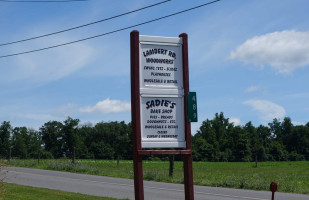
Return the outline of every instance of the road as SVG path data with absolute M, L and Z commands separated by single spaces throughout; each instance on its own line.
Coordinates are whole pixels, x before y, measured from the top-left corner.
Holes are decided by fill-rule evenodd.
M 11 167 L 4 167 L 1 171 L 1 176 L 5 177 L 4 182 L 37 187 L 53 189 L 85 194 L 118 198 L 123 198 L 134 199 L 134 187 L 133 180 L 89 175 L 77 174 L 73 173 L 45 170 Z M 194 191 L 195 200 L 267 200 L 271 199 L 271 192 L 219 188 L 199 186 L 194 186 Z M 145 200 L 170 200 L 175 199 L 179 200 L 184 199 L 184 190 L 182 184 L 161 183 L 149 181 L 144 181 Z M 275 196 L 275 200 L 309 200 L 309 195 L 291 194 L 277 192 Z

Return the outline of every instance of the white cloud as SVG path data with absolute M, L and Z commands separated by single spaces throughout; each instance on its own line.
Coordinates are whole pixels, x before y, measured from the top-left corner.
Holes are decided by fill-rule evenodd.
M 236 126 L 241 125 L 241 120 L 238 118 L 233 117 L 229 118 L 229 123 L 232 123 Z
M 299 32 L 292 30 L 290 31 L 275 32 L 259 36 L 253 38 L 248 40 L 230 53 L 229 58 L 242 61 L 247 64 L 251 63 L 253 64 L 262 66 L 266 64 L 270 65 L 273 68 L 279 73 L 288 74 L 292 72 L 298 68 L 304 67 L 309 65 L 309 32 Z
M 270 121 L 274 119 L 275 118 L 284 118 L 286 114 L 286 113 L 285 109 L 281 106 L 272 102 L 264 100 L 247 100 L 249 101 L 245 101 L 244 104 L 247 105 L 251 106 L 252 108 L 260 113 L 260 118 L 265 121 Z
M 301 125 L 305 125 L 306 124 L 302 122 L 292 121 L 292 124 L 295 126 Z
M 69 103 L 67 105 L 61 106 L 56 109 L 53 113 L 55 116 L 62 117 L 72 116 L 76 114 L 77 112 L 77 104 Z
M 131 109 L 131 105 L 130 102 L 117 100 L 110 100 L 108 97 L 106 100 L 100 101 L 93 106 L 89 106 L 79 109 L 80 112 L 85 113 L 100 113 L 104 114 L 109 113 L 116 113 L 128 111 Z
M 15 114 L 15 117 L 26 119 L 34 120 L 38 121 L 36 120 L 43 120 L 48 121 L 52 119 L 55 119 L 56 117 L 52 115 L 48 114 L 44 114 L 30 113 L 25 113 L 21 114 Z
M 258 90 L 259 90 L 260 87 L 258 86 L 252 86 L 248 87 L 245 91 L 248 92 L 254 92 Z
M 89 61 L 91 54 L 93 50 L 86 45 L 82 44 L 78 44 L 76 47 L 68 48 L 59 49 L 46 53 L 39 55 L 29 55 L 20 57 L 20 68 L 22 68 L 24 78 L 30 79 L 35 79 L 41 81 L 52 81 L 60 79 L 67 76 L 81 68 L 85 66 Z
M 1 77 L 9 81 L 22 81 L 26 83 L 45 83 L 57 80 L 67 76 L 88 65 L 93 61 L 96 55 L 93 47 L 84 42 L 85 43 L 78 43 L 70 45 L 22 55 L 16 56 L 12 64 L 13 66 L 4 73 Z M 29 44 L 22 43 L 13 47 L 12 50 L 13 53 L 21 52 L 48 47 L 59 44 L 74 40 L 75 39 L 64 36 L 59 37 L 39 40 L 35 40 Z M 40 35 L 35 33 L 31 35 Z

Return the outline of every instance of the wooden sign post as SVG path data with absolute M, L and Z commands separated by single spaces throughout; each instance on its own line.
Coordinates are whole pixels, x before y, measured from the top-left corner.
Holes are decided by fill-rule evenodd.
M 133 137 L 133 156 L 134 174 L 135 196 L 135 200 L 144 200 L 142 157 L 144 155 L 183 155 L 185 200 L 194 200 L 193 181 L 192 158 L 191 131 L 191 127 L 188 118 L 188 103 L 187 95 L 189 91 L 188 52 L 188 43 L 187 34 L 183 33 L 178 38 L 146 36 L 140 36 L 137 30 L 131 32 L 130 38 L 131 42 L 130 50 L 131 52 L 131 106 Z

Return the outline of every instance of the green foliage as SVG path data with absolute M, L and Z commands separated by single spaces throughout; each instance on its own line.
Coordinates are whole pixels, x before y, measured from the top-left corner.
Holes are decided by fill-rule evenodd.
M 268 124 L 268 127 L 260 125 L 258 128 L 254 127 L 250 121 L 244 126 L 234 126 L 234 124 L 229 122 L 228 118 L 224 117 L 223 113 L 216 113 L 214 119 L 203 121 L 201 127 L 193 137 L 192 141 L 194 160 L 203 161 L 231 161 L 236 162 L 243 161 L 247 162 L 254 161 L 292 161 L 309 160 L 309 126 L 293 126 L 290 118 L 285 118 L 281 123 L 278 119 L 274 119 L 273 122 Z
M 0 129 L 0 157 L 7 158 L 9 154 L 10 142 L 10 136 L 12 129 L 10 122 L 8 122 L 5 121 L 1 124 Z
M 16 158 L 38 158 L 39 155 L 42 158 L 64 158 L 62 157 L 72 158 L 74 151 L 75 151 L 75 158 L 98 159 L 113 159 L 117 158 L 126 159 L 132 159 L 131 125 L 124 122 L 99 122 L 94 127 L 91 125 L 87 125 L 79 126 L 79 119 L 73 119 L 69 117 L 62 123 L 55 121 L 50 121 L 46 123 L 41 127 L 39 132 L 23 127 L 16 127 L 10 131 L 6 132 L 12 132 L 12 138 L 10 142 L 12 143 L 12 156 Z M 8 124 L 7 122 L 3 122 L 3 127 Z M 10 148 L 3 148 L 6 152 Z M 10 126 L 6 128 L 10 130 Z
M 73 157 L 74 149 L 75 148 L 79 148 L 80 138 L 78 135 L 78 130 L 77 128 L 79 123 L 79 119 L 73 119 L 69 117 L 68 118 L 68 119 L 64 121 L 64 124 L 62 130 L 62 135 L 64 143 L 64 152 L 67 157 L 71 158 Z
M 59 158 L 63 156 L 62 147 L 63 144 L 62 135 L 63 124 L 60 122 L 54 121 L 50 121 L 46 123 L 40 128 L 40 132 L 42 136 L 42 141 L 44 145 L 45 150 L 49 152 L 53 155 L 54 158 Z
M 94 125 L 89 124 L 79 125 L 80 120 L 68 117 L 64 122 L 50 121 L 46 123 L 37 131 L 23 127 L 11 127 L 10 122 L 3 122 L 0 127 L 0 157 L 5 158 L 9 158 L 10 146 L 12 151 L 12 157 L 19 158 L 57 158 L 72 158 L 75 152 L 75 159 L 132 159 L 132 148 L 131 125 L 122 121 L 100 122 Z M 275 118 L 268 126 L 261 125 L 255 128 L 250 121 L 243 126 L 236 126 L 232 123 L 221 113 L 216 113 L 213 119 L 203 121 L 198 131 L 192 138 L 193 158 L 197 161 L 233 162 L 268 161 L 290 161 L 309 160 L 309 124 L 296 126 L 293 125 L 290 118 L 284 118 L 282 122 Z M 154 159 L 155 157 L 147 156 L 146 159 Z
M 44 150 L 42 151 L 41 152 L 40 158 L 45 159 L 53 159 L 54 158 L 51 152 Z
M 39 132 L 36 131 L 32 129 L 28 129 L 25 127 L 15 127 L 12 132 L 11 144 L 12 150 L 12 157 L 27 158 L 33 157 L 37 157 L 39 153 L 41 150 L 41 138 Z

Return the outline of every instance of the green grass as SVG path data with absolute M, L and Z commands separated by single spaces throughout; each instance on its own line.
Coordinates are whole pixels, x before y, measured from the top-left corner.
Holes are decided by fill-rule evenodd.
M 224 162 L 193 162 L 194 184 L 199 185 L 247 189 L 258 190 L 269 190 L 269 184 L 273 181 L 278 183 L 279 192 L 284 192 L 305 194 L 309 194 L 309 161 L 300 161 L 298 162 L 261 162 L 256 169 L 255 163 L 245 162 L 234 163 Z M 36 160 L 17 160 L 11 161 L 10 166 L 28 167 L 81 173 L 126 178 L 134 178 L 132 161 L 121 161 L 118 167 L 116 161 L 98 160 L 78 160 L 76 166 L 72 167 L 70 160 L 61 159 L 59 160 L 41 160 L 39 166 Z M 175 162 L 174 177 L 169 179 L 168 173 L 169 165 L 169 161 L 143 161 L 143 171 L 145 180 L 149 180 L 165 182 L 183 183 L 183 166 L 182 162 Z
M 115 198 L 99 197 L 93 196 L 74 193 L 66 192 L 55 190 L 41 188 L 37 188 L 26 186 L 17 185 L 15 184 L 3 183 L 4 192 L 1 196 L 0 199 L 3 200 L 37 200 L 35 199 L 44 200 L 56 200 L 54 199 L 61 200 L 116 200 Z
M 3 180 L 4 176 L 0 175 L 0 200 L 3 200 L 4 192 L 4 187 Z M 3 165 L 0 161 L 0 172 L 2 167 Z
M 207 163 L 207 167 L 204 163 L 194 163 L 194 167 L 195 177 L 200 177 L 195 181 L 199 185 L 208 185 L 222 187 L 229 187 L 245 189 L 260 190 L 269 190 L 269 186 L 272 181 L 277 183 L 280 192 L 300 193 L 305 194 L 309 194 L 309 162 L 265 162 L 259 163 L 259 167 L 255 168 L 253 163 Z

